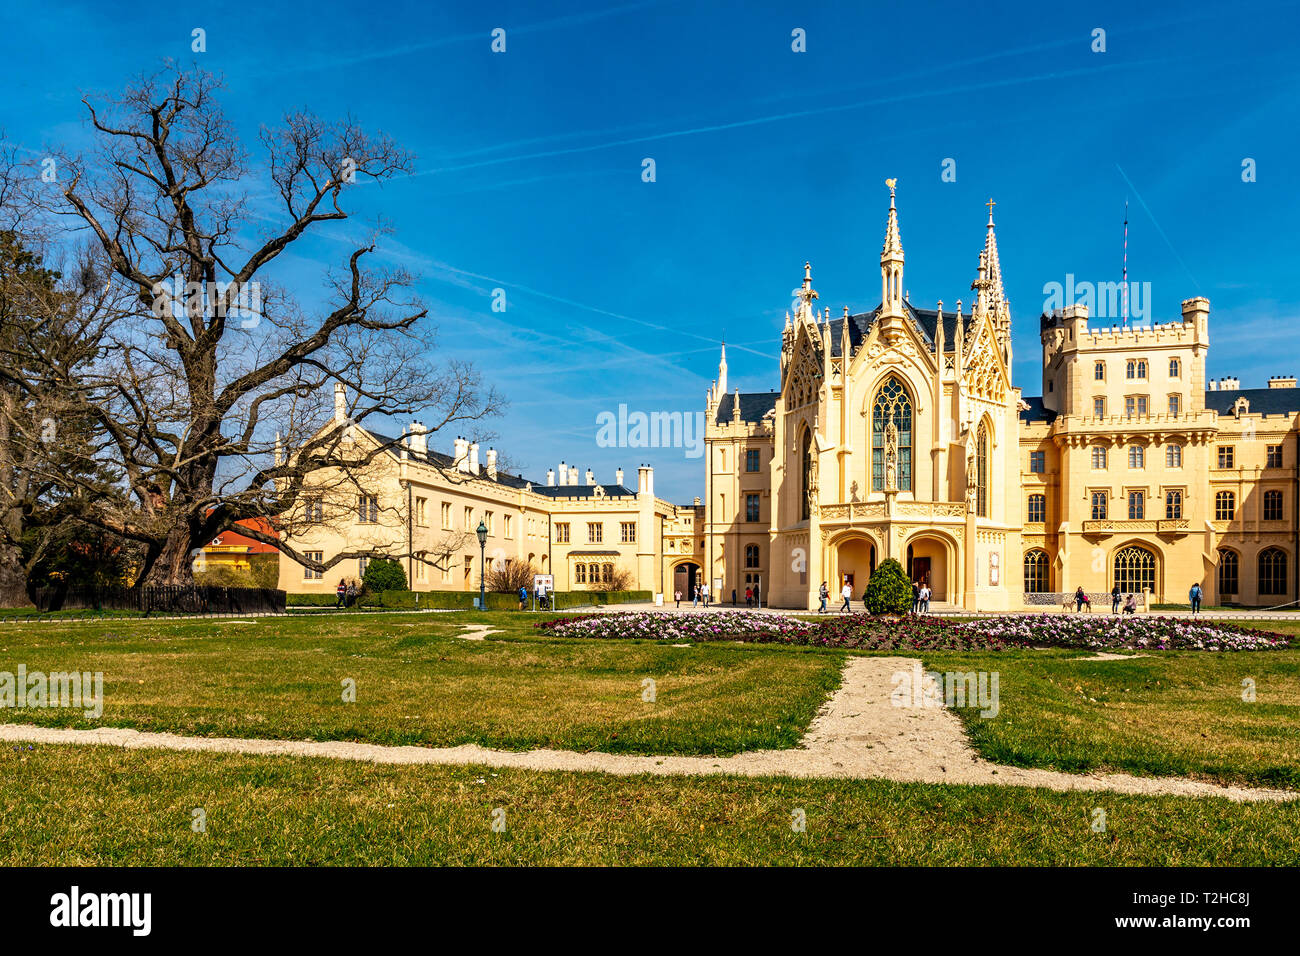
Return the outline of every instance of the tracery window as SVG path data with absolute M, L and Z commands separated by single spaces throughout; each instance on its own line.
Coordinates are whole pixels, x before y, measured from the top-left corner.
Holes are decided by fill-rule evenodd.
M 882 492 L 887 486 L 886 450 L 889 424 L 893 425 L 896 432 L 897 459 L 895 465 L 896 471 L 894 483 L 898 490 L 912 491 L 913 409 L 911 400 L 903 384 L 892 376 L 881 385 L 875 396 L 872 417 L 872 488 Z

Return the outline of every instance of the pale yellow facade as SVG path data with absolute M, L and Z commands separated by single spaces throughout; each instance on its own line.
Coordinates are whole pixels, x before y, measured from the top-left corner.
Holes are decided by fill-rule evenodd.
M 280 518 L 286 543 L 317 560 L 326 561 L 343 552 L 364 552 L 397 557 L 405 568 L 409 586 L 416 591 L 477 591 L 482 573 L 506 561 L 529 562 L 538 574 L 553 574 L 556 590 L 606 590 L 619 570 L 631 574 L 631 589 L 663 593 L 665 586 L 664 535 L 679 521 L 677 508 L 654 496 L 652 467 L 638 467 L 636 488 L 625 487 L 621 468 L 612 483 L 598 483 L 593 473 L 564 463 L 537 483 L 497 470 L 495 450 L 488 449 L 481 462 L 478 446 L 457 438 L 451 455 L 429 450 L 424 429 L 416 422 L 396 441 L 347 422 L 343 395 L 336 397 L 336 423 L 347 430 L 346 444 L 359 459 L 387 445 L 362 468 L 351 468 L 346 476 L 326 469 L 313 474 L 294 511 Z M 369 557 L 348 558 L 320 573 L 282 554 L 279 587 L 297 593 L 332 593 L 340 580 L 359 580 Z M 481 520 L 488 529 L 487 542 L 482 552 L 475 532 Z
M 728 392 L 725 350 L 706 404 L 706 511 L 700 538 L 714 588 L 727 595 L 761 579 L 766 604 L 796 608 L 816 607 L 818 587 L 825 580 L 835 607 L 843 584 L 851 584 L 856 608 L 874 566 L 890 556 L 933 589 L 935 605 L 994 611 L 1057 604 L 1079 586 L 1105 608 L 1114 585 L 1145 603 L 1185 602 L 1193 582 L 1202 585 L 1205 604 L 1281 605 L 1296 600 L 1299 404 L 1294 378 L 1276 377 L 1266 389 L 1239 390 L 1235 380 L 1207 381 L 1209 302 L 1189 298 L 1178 319 L 1141 328 L 1090 328 L 1086 309 L 1075 305 L 1040 317 L 1043 378 L 1040 396 L 1024 397 L 1011 380 L 1011 312 L 1004 291 L 991 212 L 968 307 L 912 307 L 903 284 L 904 255 L 892 187 L 881 260 L 881 304 L 868 313 L 818 311 L 808 264 L 780 345 L 780 387 L 768 393 Z

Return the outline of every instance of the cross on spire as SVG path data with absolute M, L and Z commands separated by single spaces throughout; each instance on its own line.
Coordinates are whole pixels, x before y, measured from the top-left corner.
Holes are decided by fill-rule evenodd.
M 986 204 L 989 208 L 989 221 L 991 225 L 993 218 L 993 208 L 996 204 L 994 200 L 990 197 Z

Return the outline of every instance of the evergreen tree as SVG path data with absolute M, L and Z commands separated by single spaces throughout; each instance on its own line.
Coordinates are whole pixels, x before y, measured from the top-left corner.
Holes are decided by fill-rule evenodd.
M 871 576 L 865 594 L 865 600 L 868 611 L 873 615 L 888 614 L 903 614 L 910 610 L 913 599 L 912 587 L 899 561 L 890 557 L 882 562 Z

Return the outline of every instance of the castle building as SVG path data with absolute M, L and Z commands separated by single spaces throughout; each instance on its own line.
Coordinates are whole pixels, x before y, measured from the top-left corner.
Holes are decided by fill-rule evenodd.
M 881 303 L 868 312 L 819 312 L 809 263 L 781 338 L 779 389 L 754 394 L 728 390 L 725 349 L 706 403 L 705 496 L 694 555 L 664 554 L 673 575 L 705 573 L 722 596 L 756 585 L 773 607 L 814 608 L 823 580 L 834 597 L 847 582 L 858 599 L 878 562 L 895 557 L 913 579 L 929 583 L 936 603 L 974 610 L 1003 610 L 1052 603 L 1081 586 L 1099 603 L 1115 585 L 1149 603 L 1184 602 L 1192 583 L 1201 583 L 1206 604 L 1282 605 L 1298 597 L 1300 398 L 1294 378 L 1274 377 L 1266 389 L 1239 390 L 1236 380 L 1206 381 L 1209 300 L 1189 298 L 1176 320 L 1140 328 L 1094 328 L 1079 304 L 1041 315 L 1042 391 L 1029 398 L 1012 381 L 1011 311 L 1004 290 L 991 203 L 969 302 L 921 310 L 909 302 L 893 180 L 880 268 Z
M 325 427 L 342 429 L 342 448 L 358 463 L 346 469 L 320 469 L 312 473 L 293 510 L 278 519 L 286 544 L 320 562 L 347 551 L 399 556 L 412 591 L 478 591 L 480 579 L 508 561 L 530 565 L 535 573 L 552 574 L 556 590 L 633 590 L 665 592 L 664 547 L 678 545 L 679 529 L 687 528 L 686 542 L 693 540 L 694 507 L 680 509 L 655 496 L 653 468 L 639 466 L 635 490 L 625 485 L 623 469 L 617 469 L 612 483 L 599 483 L 592 471 L 564 462 L 535 482 L 498 468 L 498 452 L 457 437 L 450 455 L 429 448 L 427 429 L 414 421 L 399 439 L 381 435 L 349 420 L 343 386 L 337 385 L 333 421 Z M 279 587 L 290 592 L 331 594 L 340 579 L 360 580 L 370 556 L 346 559 L 322 573 L 281 555 Z M 481 521 L 487 530 L 487 544 L 481 551 L 476 531 Z

